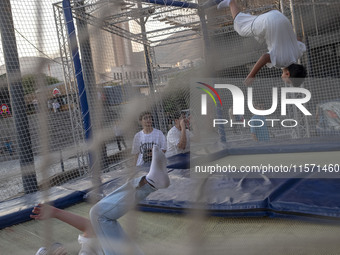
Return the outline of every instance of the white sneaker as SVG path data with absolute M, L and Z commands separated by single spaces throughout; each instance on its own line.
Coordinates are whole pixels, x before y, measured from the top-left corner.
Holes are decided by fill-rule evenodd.
M 48 251 L 46 247 L 43 247 L 39 248 L 39 249 L 36 253 L 35 255 L 47 255 L 48 253 Z
M 62 244 L 55 242 L 57 243 L 53 243 L 49 248 L 43 247 L 39 248 L 39 249 L 35 255 L 39 255 L 58 254 L 63 255 L 68 253 L 66 251 Z
M 228 8 L 231 0 L 224 0 L 217 5 L 217 9 Z

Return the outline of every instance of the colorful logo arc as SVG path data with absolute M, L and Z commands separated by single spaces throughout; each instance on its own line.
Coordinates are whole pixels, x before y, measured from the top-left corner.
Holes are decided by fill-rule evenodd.
M 222 107 L 222 102 L 220 97 L 216 90 L 211 86 L 205 83 L 201 82 L 197 82 L 197 83 L 202 85 L 210 89 L 217 97 Z M 206 89 L 199 87 L 197 87 L 197 88 L 202 90 L 208 94 L 213 100 L 215 104 L 216 107 L 217 105 L 217 103 L 214 97 L 211 92 Z

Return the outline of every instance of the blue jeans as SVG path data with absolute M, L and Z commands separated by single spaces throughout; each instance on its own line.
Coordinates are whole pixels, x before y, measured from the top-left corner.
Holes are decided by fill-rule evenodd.
M 129 210 L 135 207 L 138 202 L 144 199 L 151 193 L 157 190 L 148 184 L 143 185 L 142 187 L 138 187 L 141 177 L 140 177 L 128 182 L 104 198 L 92 207 L 90 211 L 90 217 L 92 225 L 101 245 L 103 250 L 106 255 L 139 254 L 143 254 L 139 247 L 128 238 L 117 220 Z

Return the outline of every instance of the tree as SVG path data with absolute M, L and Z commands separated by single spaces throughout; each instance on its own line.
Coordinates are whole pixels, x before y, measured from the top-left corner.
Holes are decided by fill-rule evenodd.
M 22 84 L 24 89 L 24 93 L 25 95 L 27 94 L 34 93 L 37 88 L 37 84 L 36 83 L 38 75 L 32 74 L 27 74 L 29 75 L 24 75 L 22 78 Z M 40 74 L 43 79 L 44 79 L 46 86 L 61 82 L 58 79 L 44 74 Z

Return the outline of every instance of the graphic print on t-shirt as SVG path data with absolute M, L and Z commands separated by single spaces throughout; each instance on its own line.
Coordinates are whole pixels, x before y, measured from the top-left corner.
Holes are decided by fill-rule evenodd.
M 140 148 L 140 152 L 142 155 L 143 160 L 146 164 L 146 162 L 151 162 L 152 158 L 152 151 L 153 145 L 156 143 L 152 142 L 148 142 L 150 143 L 141 143 Z

